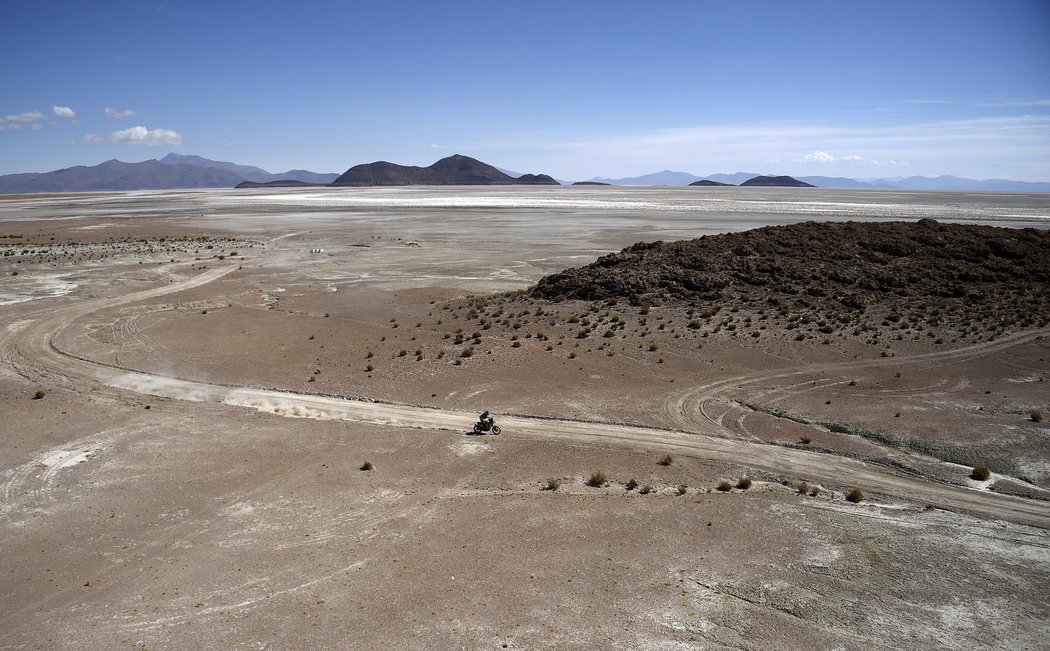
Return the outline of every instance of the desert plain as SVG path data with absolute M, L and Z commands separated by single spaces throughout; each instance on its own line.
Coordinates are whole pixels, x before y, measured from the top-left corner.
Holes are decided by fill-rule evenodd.
M 945 222 L 1046 230 L 1050 225 L 1050 196 L 1039 194 L 720 188 L 540 187 L 171 191 L 0 196 L 0 648 L 464 649 L 1039 649 L 1050 635 L 1050 389 L 1048 297 L 1034 299 L 1027 317 L 987 309 L 962 323 L 935 313 L 809 318 L 779 308 L 716 302 L 544 301 L 528 292 L 541 278 L 640 242 L 675 241 L 798 222 Z M 483 409 L 493 412 L 502 435 L 474 435 L 470 427 Z

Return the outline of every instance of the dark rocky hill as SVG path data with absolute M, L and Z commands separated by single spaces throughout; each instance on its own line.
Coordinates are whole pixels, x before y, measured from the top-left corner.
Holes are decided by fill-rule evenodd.
M 750 306 L 759 309 L 780 305 L 800 306 L 826 312 L 861 312 L 869 308 L 879 311 L 941 307 L 962 314 L 984 313 L 994 320 L 1007 319 L 1020 324 L 1046 323 L 1050 309 L 1050 231 L 947 224 L 927 219 L 918 222 L 864 223 L 807 223 L 763 228 L 678 242 L 640 243 L 598 259 L 594 264 L 543 277 L 529 292 L 532 297 L 551 301 L 622 299 L 634 304 L 677 303 Z
M 814 185 L 801 181 L 790 176 L 758 176 L 741 183 L 741 186 L 757 187 L 815 187 Z
M 733 187 L 732 184 L 715 181 L 707 179 L 703 179 L 687 184 L 690 186 L 710 186 Z
M 577 186 L 610 186 L 610 183 L 591 181 L 579 181 L 571 184 Z
M 358 165 L 351 168 L 333 182 L 332 186 L 392 186 L 415 185 L 506 185 L 527 184 L 558 185 L 557 181 L 546 175 L 538 175 L 528 174 L 515 178 L 490 165 L 469 157 L 460 155 L 454 155 L 442 159 L 427 167 L 404 166 L 384 161 Z

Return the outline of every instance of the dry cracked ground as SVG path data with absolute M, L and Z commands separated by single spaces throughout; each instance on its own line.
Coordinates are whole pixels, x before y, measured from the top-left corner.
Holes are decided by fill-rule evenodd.
M 613 208 L 613 217 L 579 208 L 608 190 L 582 190 L 572 207 L 466 209 L 415 205 L 336 212 L 329 206 L 243 210 L 244 195 L 209 193 L 13 198 L 0 201 L 22 218 L 0 220 L 0 550 L 0 648 L 251 648 L 1038 649 L 1050 635 L 1050 426 L 1050 339 L 1044 325 L 1009 323 L 985 313 L 963 327 L 922 313 L 859 325 L 740 305 L 633 305 L 623 301 L 544 303 L 521 293 L 542 277 L 642 240 L 693 237 L 681 211 Z M 505 428 L 499 437 L 468 435 L 475 414 L 487 408 Z M 975 465 L 989 468 L 986 480 L 970 477 Z

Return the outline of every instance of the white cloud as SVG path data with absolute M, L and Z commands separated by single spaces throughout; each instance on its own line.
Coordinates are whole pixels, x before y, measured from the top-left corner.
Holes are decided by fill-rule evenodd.
M 866 158 L 857 155 L 835 156 L 825 151 L 818 150 L 793 159 L 791 162 L 807 164 L 837 164 L 866 165 L 879 167 L 888 166 L 896 166 L 907 165 L 904 162 L 891 160 L 883 161 Z
M 125 109 L 123 110 L 106 107 L 104 110 L 106 116 L 113 118 L 122 118 L 135 117 L 137 116 L 137 112 L 131 109 Z
M 7 114 L 0 118 L 0 130 L 13 130 L 21 128 L 22 124 L 35 122 L 44 119 L 45 115 L 38 111 L 30 111 L 17 114 Z
M 53 114 L 59 117 L 72 118 L 76 117 L 76 112 L 72 108 L 63 106 L 53 106 L 52 109 Z
M 34 130 L 41 130 L 43 126 L 39 123 L 33 123 L 31 127 L 33 131 Z
M 98 143 L 102 141 L 102 137 L 95 133 L 89 133 L 84 135 L 83 142 L 87 144 L 93 144 Z
M 178 145 L 182 143 L 183 135 L 171 129 L 148 129 L 142 126 L 137 126 L 113 132 L 110 136 L 110 140 L 119 143 L 157 145 Z

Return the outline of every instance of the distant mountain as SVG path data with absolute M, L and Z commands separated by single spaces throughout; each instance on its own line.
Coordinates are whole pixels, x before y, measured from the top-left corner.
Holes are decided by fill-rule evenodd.
M 405 166 L 383 161 L 353 166 L 333 182 L 332 186 L 393 186 L 416 185 L 558 185 L 557 181 L 547 175 L 526 174 L 515 178 L 490 165 L 464 155 L 454 155 L 442 159 L 427 167 Z
M 254 166 L 240 165 L 229 162 L 211 160 L 195 155 L 182 155 L 174 153 L 170 153 L 157 161 L 160 163 L 174 165 L 184 164 L 199 167 L 207 167 L 225 170 L 236 174 L 245 180 L 260 182 L 272 180 L 273 175 L 262 169 Z
M 687 185 L 695 181 L 700 180 L 700 177 L 687 173 L 667 170 L 635 177 L 621 178 L 617 179 L 597 177 L 590 180 L 593 182 L 603 183 L 611 185 Z
M 794 177 L 799 181 L 818 187 L 835 188 L 875 188 L 1025 192 L 1050 192 L 1050 183 L 1013 181 L 1000 179 L 978 180 L 945 175 L 933 178 L 918 176 L 899 178 L 857 179 L 844 177 L 804 176 Z M 733 185 L 743 185 L 746 181 L 763 175 L 753 172 L 744 172 L 713 174 L 701 178 L 688 173 L 665 170 L 661 172 L 634 177 L 616 179 L 596 177 L 590 181 L 618 185 L 690 185 L 701 180 L 712 181 Z
M 733 184 L 726 183 L 715 181 L 708 179 L 703 179 L 689 184 L 687 185 L 692 186 L 719 187 L 733 187 Z
M 294 170 L 280 174 L 271 174 L 260 168 L 219 161 L 215 161 L 192 155 L 180 155 L 172 153 L 159 160 L 153 159 L 137 163 L 126 163 L 115 159 L 93 166 L 79 166 L 43 173 L 31 173 L 0 176 L 0 193 L 18 193 L 117 190 L 213 188 L 233 187 L 247 180 L 259 183 L 294 180 L 314 184 L 328 184 L 339 175 L 333 174 L 319 174 L 303 170 Z
M 779 176 L 757 176 L 741 183 L 741 187 L 817 187 L 813 185 L 785 175 Z
M 188 164 L 162 163 L 153 159 L 138 163 L 127 163 L 114 159 L 91 167 L 79 166 L 43 173 L 19 174 L 0 176 L 0 193 L 16 193 L 156 189 L 209 188 L 233 187 L 244 179 L 233 172 L 212 167 L 204 167 Z
M 704 179 L 734 185 L 740 185 L 744 182 L 762 174 L 754 172 L 737 172 L 729 174 L 724 173 L 720 174 L 714 174 L 704 177 Z
M 254 166 L 241 165 L 229 162 L 211 160 L 195 155 L 182 155 L 171 153 L 158 161 L 167 164 L 184 164 L 221 169 L 233 172 L 245 180 L 260 183 L 267 183 L 272 181 L 295 180 L 310 184 L 328 184 L 335 180 L 339 175 L 334 173 L 319 173 L 297 169 L 275 174 Z
M 998 179 L 977 180 L 947 175 L 942 175 L 934 178 L 917 176 L 889 179 L 877 179 L 866 181 L 873 187 L 886 187 L 908 189 L 955 190 L 988 191 L 1023 192 L 1050 192 L 1050 183 L 1044 182 L 1027 182 Z

